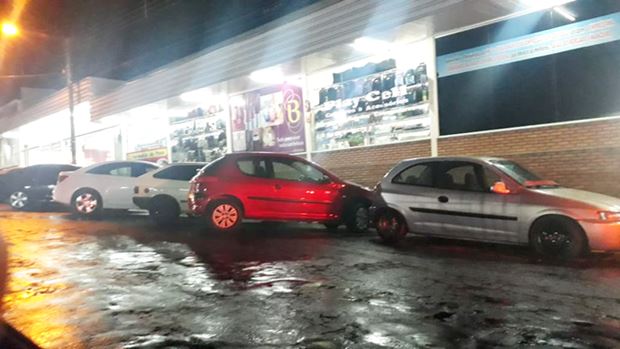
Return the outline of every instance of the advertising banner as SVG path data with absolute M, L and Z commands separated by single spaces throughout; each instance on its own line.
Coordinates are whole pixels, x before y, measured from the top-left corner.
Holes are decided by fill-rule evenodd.
M 168 156 L 168 149 L 164 147 L 163 148 L 149 149 L 139 151 L 130 153 L 127 154 L 127 160 L 136 160 L 156 162 L 160 160 L 167 160 Z
M 613 14 L 579 22 L 495 43 L 448 54 L 437 57 L 437 70 L 440 78 L 467 72 L 563 52 L 610 42 L 620 40 L 620 13 Z
M 302 91 L 300 87 L 291 85 L 278 85 L 250 92 L 231 99 L 231 119 L 233 142 L 233 151 L 271 151 L 289 153 L 297 153 L 304 152 L 306 147 L 303 102 Z

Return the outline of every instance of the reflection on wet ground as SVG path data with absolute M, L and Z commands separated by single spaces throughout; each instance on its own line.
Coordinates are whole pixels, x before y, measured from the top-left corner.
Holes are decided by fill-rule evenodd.
M 0 209 L 0 229 L 9 243 L 11 278 L 10 291 L 6 298 L 6 320 L 45 348 L 182 348 L 297 347 L 301 348 L 464 347 L 531 346 L 583 348 L 595 347 L 608 348 L 620 347 L 620 256 L 598 256 L 566 265 L 545 263 L 532 259 L 525 248 L 412 238 L 395 247 L 382 244 L 373 234 L 357 236 L 342 232 L 331 234 L 315 225 L 247 225 L 243 231 L 227 236 L 206 232 L 197 221 L 184 220 L 174 229 L 158 229 L 143 216 L 116 216 L 100 221 L 81 221 L 61 213 L 16 213 Z

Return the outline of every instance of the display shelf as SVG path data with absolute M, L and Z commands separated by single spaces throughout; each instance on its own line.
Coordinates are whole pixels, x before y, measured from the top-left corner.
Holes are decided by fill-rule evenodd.
M 225 114 L 224 112 L 220 112 L 215 114 L 202 116 L 198 116 L 187 119 L 174 121 L 170 122 L 171 127 L 172 126 L 178 126 L 182 125 L 186 123 L 190 123 L 196 121 L 206 121 L 221 118 L 221 119 L 225 119 Z
M 204 137 L 207 137 L 211 135 L 219 134 L 226 131 L 223 129 L 219 129 L 221 130 L 210 131 L 195 135 L 179 135 L 182 137 L 186 139 L 192 139 Z M 173 138 L 178 138 L 179 136 L 178 134 L 177 136 L 173 136 Z

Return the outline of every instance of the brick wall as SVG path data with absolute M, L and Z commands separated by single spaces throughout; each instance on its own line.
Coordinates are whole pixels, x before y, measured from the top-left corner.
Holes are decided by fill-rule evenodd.
M 439 139 L 439 155 L 486 156 L 494 156 L 503 157 L 517 161 L 544 177 L 555 180 L 563 185 L 620 197 L 620 120 L 603 120 L 575 124 L 551 126 L 510 131 L 500 131 L 491 133 L 443 138 Z M 313 160 L 332 171 L 344 179 L 373 187 L 389 169 L 402 159 L 425 156 L 430 156 L 430 140 L 329 152 L 313 153 Z
M 525 129 L 521 130 L 452 137 L 439 139 L 439 155 L 490 156 L 503 157 L 517 161 L 545 178 L 552 179 L 563 185 L 620 197 L 620 120 L 605 120 L 592 122 Z
M 391 145 L 377 146 L 326 152 L 312 153 L 312 160 L 323 166 L 342 178 L 348 180 L 367 186 L 372 187 L 383 177 L 388 170 L 392 168 L 395 164 L 403 159 L 426 156 L 430 156 L 431 153 L 429 140 L 395 144 Z

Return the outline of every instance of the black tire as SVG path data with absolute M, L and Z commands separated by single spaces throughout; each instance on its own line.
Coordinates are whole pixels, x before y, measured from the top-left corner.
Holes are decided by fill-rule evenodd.
M 369 205 L 365 203 L 356 203 L 350 206 L 345 217 L 345 223 L 349 232 L 354 233 L 362 233 L 366 232 L 369 228 L 370 224 L 369 213 Z
M 376 228 L 378 233 L 382 240 L 386 242 L 393 243 L 397 242 L 401 240 L 405 237 L 408 232 L 408 228 L 406 223 L 404 219 L 400 214 L 393 210 L 387 210 L 382 211 L 378 214 Z
M 218 200 L 209 205 L 209 207 L 206 211 L 207 215 L 206 216 L 209 227 L 211 229 L 218 232 L 233 232 L 240 229 L 243 218 L 243 212 L 241 206 L 236 201 L 227 199 Z
M 72 209 L 73 213 L 79 216 L 87 218 L 91 218 L 98 217 L 101 213 L 103 209 L 103 202 L 100 194 L 96 191 L 92 189 L 79 189 L 73 196 L 71 202 Z
M 30 204 L 30 202 L 27 194 L 22 191 L 17 191 L 9 195 L 9 199 L 8 200 L 11 207 L 15 210 L 25 210 L 29 208 Z
M 530 245 L 536 254 L 547 258 L 560 259 L 566 260 L 576 258 L 583 255 L 588 249 L 588 244 L 585 235 L 579 225 L 575 222 L 568 218 L 555 216 L 538 219 L 533 225 L 530 232 Z
M 176 200 L 170 197 L 157 197 L 152 199 L 149 210 L 149 214 L 152 220 L 158 225 L 163 226 L 167 226 L 172 225 L 178 221 L 180 214 L 180 208 Z
M 324 225 L 329 232 L 337 232 L 341 224 L 340 222 L 330 222 L 328 223 L 324 223 Z

